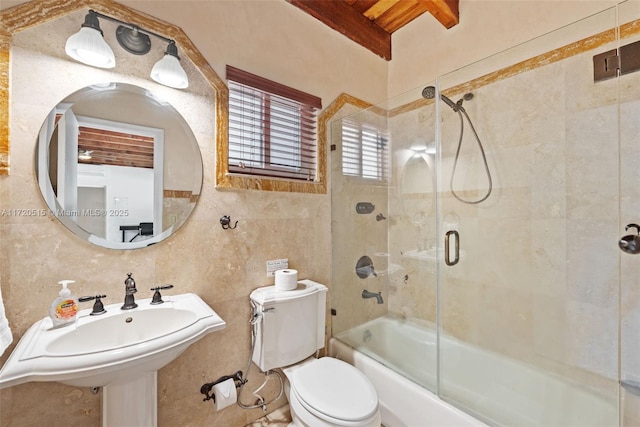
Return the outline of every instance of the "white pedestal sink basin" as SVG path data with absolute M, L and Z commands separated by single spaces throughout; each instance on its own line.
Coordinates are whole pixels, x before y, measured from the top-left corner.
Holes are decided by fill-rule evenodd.
M 156 392 L 156 375 L 158 370 L 176 358 L 190 345 L 209 333 L 226 328 L 226 322 L 196 294 L 184 294 L 173 296 L 164 296 L 164 304 L 150 305 L 151 299 L 137 300 L 138 307 L 131 310 L 121 310 L 122 303 L 106 306 L 107 313 L 92 317 L 90 308 L 80 311 L 75 324 L 53 330 L 51 320 L 47 317 L 33 324 L 22 338 L 0 371 L 0 389 L 32 381 L 54 381 L 80 387 L 104 387 L 103 402 L 103 426 L 127 425 L 144 426 L 155 426 L 157 405 Z

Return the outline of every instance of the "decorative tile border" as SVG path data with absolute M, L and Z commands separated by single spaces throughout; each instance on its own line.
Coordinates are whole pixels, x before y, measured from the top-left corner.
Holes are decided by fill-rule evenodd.
M 0 17 L 0 175 L 8 175 L 10 162 L 9 125 L 9 80 L 10 60 L 9 56 L 10 48 L 10 42 L 11 38 L 2 24 L 2 17 Z
M 610 29 L 545 53 L 517 63 L 448 89 L 444 91 L 444 95 L 470 92 L 480 87 L 529 71 L 584 53 L 616 40 L 616 29 Z M 432 99 L 421 99 L 412 102 L 390 110 L 389 115 L 391 117 L 411 111 L 434 102 Z M 624 39 L 634 35 L 640 34 L 640 20 L 636 20 L 620 26 L 620 39 Z
M 326 127 L 329 121 L 346 103 L 363 108 L 368 108 L 373 105 L 343 93 L 320 114 L 318 122 L 318 182 L 308 183 L 283 180 L 250 178 L 226 173 L 228 164 L 223 147 L 227 144 L 228 132 L 227 114 L 228 90 L 226 85 L 183 31 L 178 27 L 145 15 L 111 0 L 43 0 L 30 2 L 0 11 L 0 175 L 9 175 L 10 165 L 9 99 L 10 47 L 12 34 L 25 30 L 81 9 L 90 8 L 125 21 L 135 21 L 146 28 L 174 39 L 181 47 L 183 54 L 190 59 L 216 92 L 216 180 L 218 188 L 263 190 L 326 194 L 326 156 L 327 140 Z M 468 92 L 485 85 L 565 59 L 614 41 L 616 37 L 616 29 L 611 29 L 472 80 L 448 89 L 446 93 L 459 93 Z M 388 111 L 391 117 L 431 104 L 434 100 L 420 99 Z M 620 26 L 620 37 L 623 39 L 640 33 L 640 19 Z

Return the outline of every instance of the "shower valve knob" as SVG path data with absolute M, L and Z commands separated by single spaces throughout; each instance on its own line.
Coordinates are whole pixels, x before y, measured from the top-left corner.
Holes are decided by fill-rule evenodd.
M 635 228 L 636 233 L 623 236 L 618 243 L 620 249 L 624 252 L 630 254 L 640 254 L 640 225 L 636 224 L 628 224 L 625 228 L 626 232 L 631 228 Z

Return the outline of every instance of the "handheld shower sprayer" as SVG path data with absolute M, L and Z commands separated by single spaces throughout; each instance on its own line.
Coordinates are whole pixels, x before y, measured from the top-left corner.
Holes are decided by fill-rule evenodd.
M 460 105 L 462 104 L 461 100 L 458 104 L 454 102 L 449 98 L 443 94 L 440 95 L 442 101 L 444 102 L 456 112 L 463 107 Z M 433 86 L 426 86 L 422 92 L 422 96 L 427 99 L 434 99 L 436 95 L 436 88 Z
M 453 165 L 453 169 L 451 174 L 450 185 L 451 192 L 456 199 L 467 204 L 478 204 L 486 200 L 491 194 L 493 185 L 490 171 L 482 143 L 476 131 L 470 118 L 466 111 L 462 106 L 463 101 L 469 101 L 475 96 L 471 93 L 466 93 L 456 103 L 442 93 L 439 98 L 448 105 L 455 112 L 460 116 L 460 131 L 458 144 Z M 464 123 L 463 114 L 466 119 L 478 145 L 481 154 L 488 183 L 488 187 L 485 194 L 480 199 L 472 200 L 464 199 L 456 193 L 453 187 L 453 183 L 460 154 L 464 132 Z M 435 99 L 436 95 L 436 88 L 433 86 L 426 86 L 422 92 L 422 96 L 427 99 Z
M 462 106 L 463 101 L 468 101 L 472 99 L 474 95 L 471 93 L 466 93 L 457 102 L 453 102 L 450 98 L 443 94 L 440 95 L 441 100 L 447 104 L 455 112 L 461 111 L 464 112 L 464 108 Z M 436 95 L 436 90 L 434 86 L 426 86 L 422 92 L 422 96 L 427 99 L 434 99 Z

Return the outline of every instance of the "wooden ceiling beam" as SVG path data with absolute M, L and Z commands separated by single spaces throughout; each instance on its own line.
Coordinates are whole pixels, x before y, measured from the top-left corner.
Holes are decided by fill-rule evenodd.
M 379 0 L 362 14 L 366 15 L 365 16 L 371 20 L 375 20 L 388 10 L 397 4 L 401 0 Z
M 346 3 L 350 5 L 360 13 L 364 14 L 364 12 L 371 8 L 374 5 L 379 1 L 377 0 L 345 0 Z
M 288 0 L 286 1 L 295 6 L 319 20 L 325 24 L 366 48 L 387 60 L 391 60 L 391 34 L 387 32 L 363 15 L 359 13 L 345 1 L 327 0 Z
M 421 4 L 447 29 L 459 24 L 459 0 L 416 0 Z
M 406 1 L 406 0 L 397 3 L 380 16 L 375 21 L 375 23 L 390 33 L 393 33 L 407 24 L 417 17 L 428 11 L 422 4 L 417 1 Z

